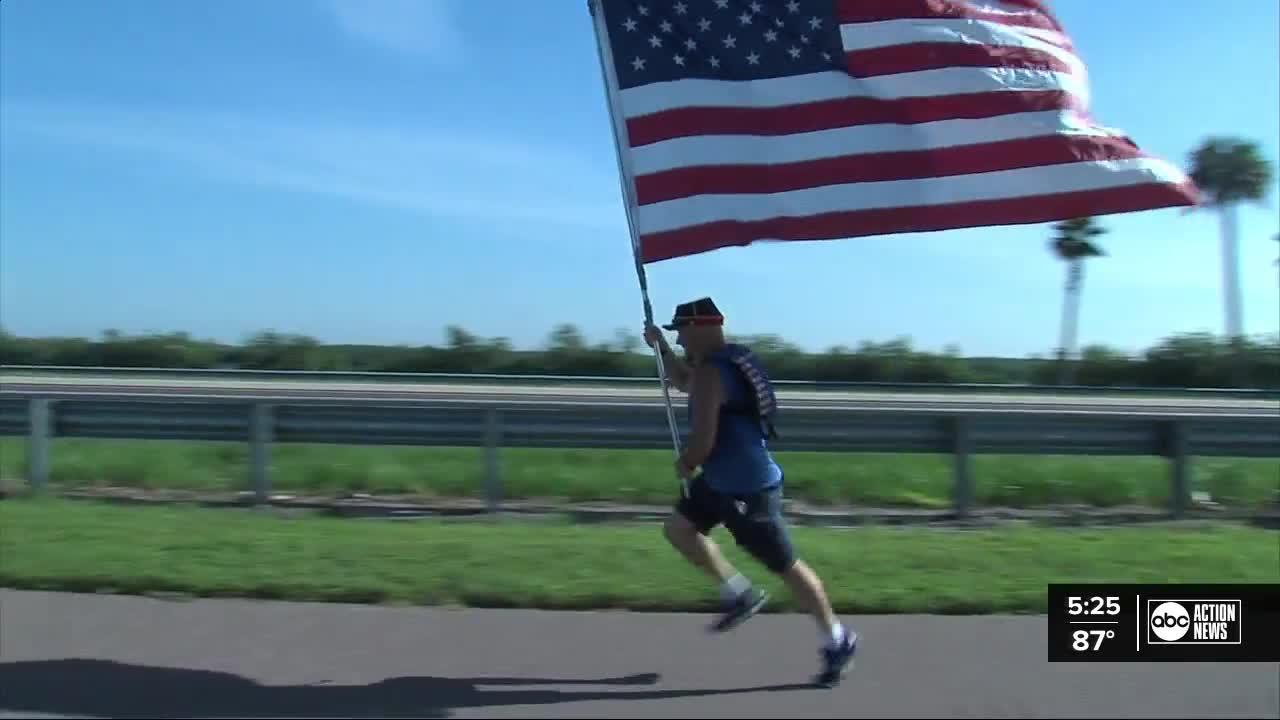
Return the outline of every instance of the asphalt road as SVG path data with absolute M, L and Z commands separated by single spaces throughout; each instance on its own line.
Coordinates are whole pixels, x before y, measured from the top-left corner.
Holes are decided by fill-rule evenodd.
M 656 382 L 650 387 L 498 386 L 377 382 L 227 380 L 162 378 L 158 379 L 24 376 L 7 374 L 0 383 L 0 396 L 38 395 L 49 397 L 108 396 L 112 397 L 261 398 L 276 400 L 352 400 L 426 401 L 442 403 L 558 404 L 662 406 L 664 398 Z M 1280 416 L 1280 401 L 1215 397 L 1101 396 L 1064 396 L 909 392 L 856 392 L 780 390 L 778 399 L 788 409 L 948 410 L 989 411 L 1082 412 L 1101 414 L 1137 414 L 1157 412 L 1203 416 L 1220 415 Z M 673 391 L 672 402 L 683 404 L 683 394 Z
M 884 717 L 1277 717 L 1280 713 L 1280 668 L 1275 664 L 1047 664 L 1043 617 L 860 616 L 851 618 L 864 639 L 857 666 L 840 686 L 830 691 L 806 685 L 817 664 L 817 632 L 806 616 L 760 616 L 726 637 L 703 632 L 708 617 L 699 615 L 400 608 L 223 600 L 170 601 L 127 597 L 0 591 L 0 716 L 9 717 L 576 717 L 674 717 L 681 712 L 697 718 Z

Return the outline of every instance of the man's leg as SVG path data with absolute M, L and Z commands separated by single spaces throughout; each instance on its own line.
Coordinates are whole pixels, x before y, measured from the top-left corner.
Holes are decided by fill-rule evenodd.
M 832 639 L 833 643 L 838 643 L 842 630 L 831 606 L 820 578 L 804 561 L 796 559 L 781 575 L 788 588 L 803 608 L 813 616 L 823 637 Z
M 668 541 L 693 565 L 700 568 L 718 582 L 724 612 L 711 628 L 718 632 L 732 629 L 759 611 L 767 599 L 767 594 L 753 588 L 748 580 L 731 565 L 721 552 L 717 544 L 706 535 L 720 522 L 714 497 L 702 477 L 690 481 L 690 496 L 681 498 L 674 511 L 664 523 L 664 533 Z
M 690 563 L 706 572 L 721 584 L 726 583 L 738 573 L 722 554 L 717 544 L 704 534 L 688 517 L 677 511 L 672 513 L 664 522 L 664 533 L 667 539 Z
M 726 526 L 741 546 L 770 570 L 782 578 L 799 603 L 817 622 L 822 642 L 823 668 L 816 679 L 820 684 L 830 685 L 836 683 L 856 651 L 857 634 L 845 628 L 835 615 L 820 578 L 806 563 L 796 557 L 782 513 L 781 491 L 777 489 L 743 499 L 743 511 L 725 521 Z
M 821 651 L 823 666 L 815 681 L 826 686 L 833 685 L 839 681 L 846 667 L 851 663 L 856 650 L 858 636 L 856 632 L 845 628 L 835 615 L 820 579 L 814 571 L 803 561 L 797 559 L 781 574 L 789 589 L 800 603 L 817 621 L 822 642 Z

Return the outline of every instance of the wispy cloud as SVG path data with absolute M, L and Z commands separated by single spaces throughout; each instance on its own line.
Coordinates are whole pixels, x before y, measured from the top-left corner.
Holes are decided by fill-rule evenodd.
M 451 128 L 417 129 L 332 124 L 227 114 L 55 103 L 7 98 L 1 111 L 6 135 L 24 133 L 60 142 L 127 151 L 134 166 L 141 160 L 179 165 L 214 180 L 323 195 L 442 217 L 450 217 L 510 226 L 511 222 L 555 225 L 568 228 L 615 231 L 626 224 L 611 168 L 591 164 L 573 150 L 491 137 Z
M 461 34 L 456 21 L 452 0 L 323 0 L 339 29 L 350 35 L 389 51 L 441 61 L 458 60 L 463 47 Z

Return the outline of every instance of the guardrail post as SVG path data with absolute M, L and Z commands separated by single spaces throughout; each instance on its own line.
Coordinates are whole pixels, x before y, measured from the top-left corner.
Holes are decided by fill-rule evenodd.
M 269 466 L 273 419 L 272 406 L 264 403 L 256 403 L 251 406 L 250 427 L 250 458 L 251 480 L 256 503 L 263 504 L 269 502 L 270 488 Z
M 484 457 L 485 473 L 484 488 L 487 510 L 492 513 L 496 513 L 500 510 L 501 500 L 501 481 L 498 451 L 501 441 L 501 412 L 496 409 L 490 409 L 486 411 Z
M 29 406 L 29 436 L 27 462 L 28 481 L 34 491 L 39 492 L 46 490 L 49 477 L 49 459 L 52 430 L 52 422 L 51 401 L 47 399 L 31 399 Z
M 957 517 L 966 517 L 971 513 L 974 497 L 974 489 L 971 464 L 972 442 L 970 423 L 967 417 L 954 417 L 951 422 L 954 477 L 953 500 Z
M 1168 452 L 1171 470 L 1171 487 L 1170 504 L 1173 517 L 1180 518 L 1185 516 L 1190 506 L 1191 496 L 1191 460 L 1188 454 L 1187 432 L 1183 423 L 1175 420 L 1167 424 Z

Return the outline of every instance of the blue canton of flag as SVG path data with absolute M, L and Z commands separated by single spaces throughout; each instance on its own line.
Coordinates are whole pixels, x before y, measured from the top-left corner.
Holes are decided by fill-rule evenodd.
M 844 56 L 832 0 L 790 0 L 784 3 L 755 0 L 634 0 L 608 1 L 604 3 L 619 87 L 624 88 L 688 78 L 731 80 L 757 80 L 843 68 Z

